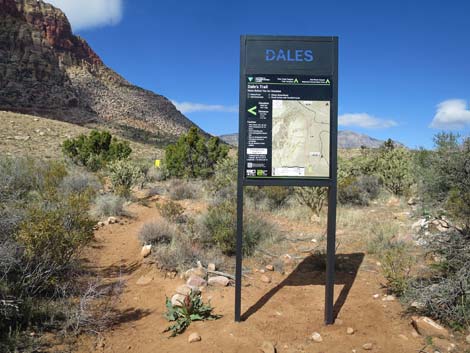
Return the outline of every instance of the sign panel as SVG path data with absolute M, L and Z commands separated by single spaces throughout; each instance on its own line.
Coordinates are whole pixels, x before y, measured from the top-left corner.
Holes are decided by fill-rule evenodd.
M 330 174 L 330 120 L 332 93 L 331 86 L 332 78 L 308 75 L 246 75 L 246 104 L 245 119 L 246 143 L 245 172 L 247 178 L 287 178 L 291 177 L 312 178 L 328 178 Z
M 337 114 L 337 39 L 333 37 L 289 37 L 247 36 L 242 39 L 242 60 L 240 110 L 240 149 L 243 159 L 243 180 L 254 183 L 258 180 L 271 180 L 270 185 L 276 184 L 276 180 L 284 180 L 283 186 L 291 180 L 325 180 L 331 182 L 336 176 L 331 171 L 336 168 Z

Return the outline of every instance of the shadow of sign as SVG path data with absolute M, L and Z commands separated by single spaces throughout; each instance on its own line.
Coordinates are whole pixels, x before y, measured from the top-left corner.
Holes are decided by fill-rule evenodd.
M 325 274 L 326 254 L 314 254 L 303 259 L 289 276 L 263 296 L 242 315 L 242 321 L 246 320 L 260 309 L 278 292 L 285 286 L 292 286 L 325 285 Z M 333 307 L 334 318 L 336 318 L 345 302 L 352 287 L 364 258 L 364 253 L 353 253 L 349 254 L 336 254 L 335 279 L 335 285 L 343 285 L 342 289 L 337 298 Z

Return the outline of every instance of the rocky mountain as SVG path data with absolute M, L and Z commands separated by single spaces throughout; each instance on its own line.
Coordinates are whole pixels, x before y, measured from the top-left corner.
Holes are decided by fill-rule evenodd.
M 345 130 L 340 130 L 338 134 L 338 148 L 347 149 L 359 148 L 362 146 L 369 148 L 377 148 L 381 146 L 385 141 L 377 139 L 371 137 L 367 135 Z M 231 134 L 223 135 L 219 136 L 222 140 L 231 145 L 236 146 L 238 145 L 238 133 Z M 398 146 L 404 147 L 404 145 L 396 141 L 393 142 Z
M 53 118 L 80 124 L 92 122 L 106 123 L 139 131 L 175 136 L 187 131 L 194 124 L 178 111 L 167 98 L 131 84 L 115 72 L 106 66 L 85 40 L 73 34 L 68 20 L 62 11 L 41 0 L 0 0 L 0 110 L 6 110 Z

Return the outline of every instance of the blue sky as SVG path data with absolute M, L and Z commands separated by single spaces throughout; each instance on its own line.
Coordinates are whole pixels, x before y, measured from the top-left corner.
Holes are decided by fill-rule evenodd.
M 470 129 L 470 25 L 469 21 L 470 1 L 315 1 L 221 1 L 83 0 L 78 7 L 75 0 L 50 0 L 65 11 L 77 33 L 84 37 L 107 64 L 131 82 L 165 96 L 178 103 L 178 107 L 193 121 L 210 133 L 219 134 L 237 132 L 238 126 L 239 35 L 244 34 L 308 35 L 338 35 L 340 39 L 340 76 L 339 99 L 340 129 L 358 131 L 380 139 L 391 137 L 413 147 L 421 146 L 432 147 L 432 136 L 445 128 L 468 136 Z

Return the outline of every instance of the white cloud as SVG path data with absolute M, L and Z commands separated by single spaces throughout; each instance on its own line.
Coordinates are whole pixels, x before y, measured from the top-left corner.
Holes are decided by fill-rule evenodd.
M 437 110 L 435 115 L 430 125 L 432 128 L 453 130 L 458 129 L 462 129 L 466 126 L 470 126 L 470 111 L 467 107 L 466 101 L 459 99 L 451 99 L 442 102 L 437 105 Z
M 115 25 L 121 21 L 123 13 L 123 0 L 46 0 L 46 1 L 59 8 L 66 14 L 74 30 L 78 30 L 109 25 Z
M 366 113 L 356 113 L 354 114 L 344 114 L 339 116 L 339 125 L 344 126 L 354 126 L 364 128 L 387 128 L 399 125 L 396 121 L 392 120 L 381 119 L 370 115 Z
M 176 108 L 183 113 L 200 112 L 206 111 L 207 112 L 238 112 L 238 106 L 213 105 L 203 104 L 199 103 L 185 102 L 180 102 L 172 101 Z

